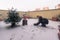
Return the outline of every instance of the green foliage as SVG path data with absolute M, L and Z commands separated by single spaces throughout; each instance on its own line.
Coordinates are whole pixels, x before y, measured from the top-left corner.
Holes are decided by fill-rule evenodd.
M 21 17 L 19 17 L 19 15 L 17 11 L 15 10 L 10 10 L 8 13 L 8 17 L 5 21 L 5 22 L 9 23 L 12 22 L 10 23 L 20 22 L 21 21 Z

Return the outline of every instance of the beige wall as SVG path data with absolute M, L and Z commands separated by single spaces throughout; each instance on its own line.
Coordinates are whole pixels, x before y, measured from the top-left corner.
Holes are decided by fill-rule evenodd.
M 19 15 L 21 16 L 25 13 L 29 16 L 35 18 L 37 17 L 37 15 L 43 16 L 45 18 L 51 19 L 51 18 L 60 14 L 60 9 L 56 9 L 54 10 L 47 10 L 43 11 L 45 10 L 41 11 L 43 10 L 39 11 L 32 11 L 26 12 L 18 11 Z M 0 10 L 0 19 L 6 19 L 8 17 L 7 12 L 8 14 L 8 10 Z
M 4 19 L 8 17 L 7 16 L 8 11 L 6 10 L 0 10 L 0 19 Z
M 52 19 L 50 18 L 55 17 L 60 14 L 60 10 L 58 9 L 59 10 L 55 9 L 57 10 L 49 10 L 41 11 L 37 11 L 27 12 L 27 14 L 35 18 L 37 17 L 37 15 L 43 16 L 45 18 Z

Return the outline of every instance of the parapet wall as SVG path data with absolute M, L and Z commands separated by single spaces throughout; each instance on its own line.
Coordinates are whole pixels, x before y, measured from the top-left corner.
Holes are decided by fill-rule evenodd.
M 57 17 L 55 16 L 60 15 L 60 9 L 55 9 L 51 10 L 47 10 L 35 11 L 30 11 L 26 12 L 18 11 L 19 15 L 22 17 L 24 13 L 30 17 L 35 18 L 39 15 L 39 16 L 43 16 L 43 17 L 48 19 L 52 19 L 52 17 Z M 4 20 L 5 19 L 8 17 L 8 13 L 7 15 L 8 11 L 9 10 L 0 10 L 0 19 Z
M 36 11 L 27 12 L 28 15 L 34 18 L 38 17 L 37 16 L 37 15 L 42 16 L 45 18 L 52 19 L 52 17 L 57 17 L 55 16 L 60 15 L 60 9 L 56 9 L 54 10 L 48 10 Z

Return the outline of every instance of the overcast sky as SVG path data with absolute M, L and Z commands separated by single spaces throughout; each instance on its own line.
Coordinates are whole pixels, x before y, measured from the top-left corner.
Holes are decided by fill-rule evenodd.
M 50 9 L 54 9 L 55 7 L 55 5 L 60 4 L 60 0 L 0 0 L 0 9 L 11 9 L 13 7 L 17 9 L 17 10 L 24 11 L 31 11 L 36 9 L 37 8 L 41 8 L 42 10 L 43 7 L 47 7 L 47 5 Z

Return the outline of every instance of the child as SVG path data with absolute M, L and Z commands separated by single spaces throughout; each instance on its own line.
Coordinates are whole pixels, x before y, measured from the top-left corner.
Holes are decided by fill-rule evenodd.
M 24 25 L 22 26 L 27 25 L 27 16 L 23 16 L 23 17 L 22 25 Z
M 58 30 L 59 30 L 58 35 L 59 40 L 60 40 L 60 24 Z
M 45 27 L 47 26 L 45 25 L 49 23 L 48 19 L 44 18 L 41 16 L 37 16 L 38 20 L 38 22 L 34 24 L 36 26 L 40 24 L 43 24 L 40 26 Z

